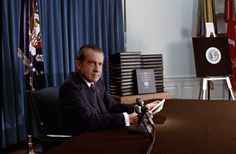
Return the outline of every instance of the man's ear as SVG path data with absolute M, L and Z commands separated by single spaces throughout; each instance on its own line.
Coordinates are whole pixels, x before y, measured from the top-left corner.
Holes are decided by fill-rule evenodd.
M 76 69 L 79 70 L 80 70 L 81 66 L 81 62 L 78 60 L 76 60 Z

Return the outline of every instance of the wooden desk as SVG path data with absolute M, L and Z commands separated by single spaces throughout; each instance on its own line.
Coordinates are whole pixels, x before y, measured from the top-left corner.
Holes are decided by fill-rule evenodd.
M 210 100 L 167 100 L 162 111 L 158 114 L 166 117 L 166 121 L 162 125 L 157 125 L 156 134 L 156 142 L 155 146 L 158 147 L 153 149 L 152 154 L 156 153 L 181 154 L 185 153 L 186 154 L 194 153 L 199 154 L 236 154 L 236 132 L 235 134 L 236 126 L 236 101 Z
M 154 120 L 156 124 L 156 141 L 151 154 L 188 154 L 192 153 L 201 154 L 236 154 L 236 132 L 235 134 L 236 126 L 236 105 L 235 101 L 213 100 L 176 100 L 170 99 L 165 102 L 163 110 L 154 117 Z M 61 154 L 68 153 L 72 154 L 83 153 L 90 154 L 99 153 L 103 154 L 106 153 L 119 154 L 127 153 L 142 154 L 146 153 L 151 140 L 150 136 L 145 133 L 135 133 L 125 129 L 117 129 L 92 133 L 85 133 L 75 137 L 62 145 L 55 148 L 48 152 L 47 154 Z
M 75 137 L 63 144 L 58 146 L 51 150 L 43 154 L 145 154 L 151 141 L 150 135 L 146 133 L 140 133 L 128 131 L 128 130 L 124 128 L 122 129 L 117 129 L 104 131 L 100 131 L 92 133 L 85 133 Z
M 159 92 L 161 93 L 146 94 L 138 95 L 124 96 L 120 96 L 112 95 L 112 96 L 115 100 L 120 102 L 123 103 L 128 104 L 132 104 L 136 103 L 136 98 L 140 98 L 145 101 L 147 100 L 156 99 L 171 99 L 172 97 L 170 93 L 166 92 Z

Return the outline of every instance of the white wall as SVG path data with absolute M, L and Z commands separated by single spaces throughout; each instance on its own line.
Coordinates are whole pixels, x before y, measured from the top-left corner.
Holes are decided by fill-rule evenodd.
M 197 12 L 198 6 L 198 0 L 126 0 L 127 28 L 127 51 L 140 51 L 144 54 L 152 54 L 159 53 L 163 55 L 164 77 L 164 84 L 165 90 L 171 93 L 174 98 L 197 99 L 199 98 L 201 86 L 201 79 L 196 78 L 195 64 L 192 43 L 192 37 L 196 35 Z M 227 99 L 227 87 L 224 82 L 215 82 L 215 90 L 211 92 L 212 94 L 212 99 Z M 222 12 L 222 8 L 216 8 Z
M 159 53 L 163 54 L 164 72 L 164 78 L 175 77 L 191 77 L 195 76 L 195 66 L 192 45 L 192 36 L 195 36 L 196 26 L 197 4 L 198 0 L 126 0 L 127 22 L 127 51 L 140 51 L 144 54 L 148 54 Z

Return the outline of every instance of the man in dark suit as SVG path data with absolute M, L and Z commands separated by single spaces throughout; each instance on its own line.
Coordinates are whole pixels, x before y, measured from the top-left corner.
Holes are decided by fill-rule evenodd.
M 77 51 L 76 64 L 76 73 L 68 78 L 62 85 L 60 88 L 59 95 L 60 102 L 63 115 L 62 116 L 65 126 L 66 130 L 71 132 L 75 134 L 87 131 L 92 131 L 106 129 L 119 128 L 131 125 L 137 123 L 138 119 L 136 114 L 132 105 L 122 104 L 114 100 L 109 94 L 106 90 L 103 81 L 99 78 L 101 77 L 104 58 L 104 55 L 102 49 L 94 45 L 85 45 Z

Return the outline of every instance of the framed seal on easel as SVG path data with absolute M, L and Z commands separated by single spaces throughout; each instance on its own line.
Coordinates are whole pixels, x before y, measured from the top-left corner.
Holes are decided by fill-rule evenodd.
M 226 37 L 194 37 L 193 39 L 192 37 L 194 53 L 195 65 L 197 77 L 218 76 L 230 76 L 231 74 L 231 66 L 229 49 L 228 45 L 228 41 Z
M 235 100 L 232 90 L 232 86 L 229 77 L 231 74 L 231 65 L 229 49 L 228 43 L 228 39 L 225 37 L 196 37 L 192 39 L 193 43 L 193 44 L 195 63 L 197 77 L 202 77 L 203 79 L 203 101 L 205 98 L 207 87 L 207 83 L 208 81 L 219 80 L 225 80 L 229 89 L 231 95 L 233 100 Z

